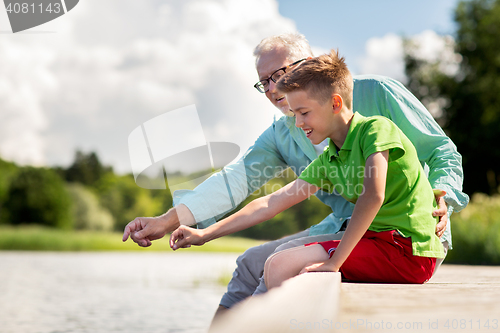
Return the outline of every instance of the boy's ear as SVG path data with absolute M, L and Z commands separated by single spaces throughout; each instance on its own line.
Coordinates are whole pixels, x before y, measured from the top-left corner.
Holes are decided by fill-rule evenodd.
M 338 94 L 332 94 L 332 109 L 334 113 L 334 114 L 338 114 L 342 110 L 343 104 L 343 102 L 342 97 Z

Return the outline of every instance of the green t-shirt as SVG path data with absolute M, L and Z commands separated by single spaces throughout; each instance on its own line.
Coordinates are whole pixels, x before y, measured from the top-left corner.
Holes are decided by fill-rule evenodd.
M 302 172 L 299 178 L 330 193 L 335 192 L 354 204 L 364 191 L 363 182 L 365 171 L 365 163 L 368 157 L 374 153 L 389 150 L 389 159 L 385 194 L 385 198 L 382 206 L 368 229 L 377 232 L 392 230 L 397 230 L 405 237 L 411 237 L 412 242 L 413 254 L 419 256 L 440 258 L 444 257 L 443 247 L 435 233 L 435 229 L 438 219 L 431 216 L 432 212 L 437 206 L 432 189 L 419 161 L 414 146 L 398 127 L 390 120 L 382 116 L 364 117 L 355 112 L 348 133 L 342 148 L 339 151 L 332 141 L 325 151 Z M 373 173 L 377 170 L 366 170 Z

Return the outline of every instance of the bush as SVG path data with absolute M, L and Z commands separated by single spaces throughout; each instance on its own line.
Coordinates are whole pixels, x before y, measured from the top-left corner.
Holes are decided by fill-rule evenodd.
M 172 203 L 170 194 L 165 190 L 150 190 L 141 188 L 136 184 L 132 175 L 119 176 L 107 174 L 98 182 L 97 189 L 99 200 L 102 206 L 109 210 L 115 219 L 114 230 L 123 230 L 126 224 L 136 217 L 147 216 L 156 216 L 165 212 L 170 208 Z
M 484 194 L 475 194 L 472 198 L 471 202 L 466 209 L 459 213 L 452 215 L 451 223 L 453 240 L 453 250 L 449 252 L 447 257 L 446 262 L 450 263 L 473 264 L 500 264 L 500 195 L 488 196 Z
M 11 182 L 18 170 L 18 167 L 14 163 L 3 161 L 5 160 L 0 159 L 0 224 L 8 222 L 6 214 L 4 210 L 4 205 L 7 198 Z
M 71 202 L 63 181 L 53 170 L 42 168 L 22 167 L 13 178 L 10 184 L 6 201 L 4 206 L 7 220 L 10 224 L 28 224 L 32 223 L 65 229 L 72 229 L 71 208 Z
M 99 204 L 97 196 L 83 185 L 76 183 L 66 185 L 72 201 L 72 212 L 75 229 L 84 230 L 91 230 L 112 231 L 114 224 L 114 220 L 109 211 L 105 209 Z

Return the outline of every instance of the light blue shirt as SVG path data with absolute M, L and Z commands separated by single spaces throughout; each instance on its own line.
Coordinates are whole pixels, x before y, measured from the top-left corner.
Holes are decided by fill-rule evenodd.
M 230 211 L 234 209 L 254 191 L 289 167 L 298 175 L 317 157 L 317 152 L 302 130 L 295 126 L 295 118 L 283 116 L 262 133 L 255 143 L 238 162 L 227 166 L 220 172 L 213 175 L 192 191 L 183 190 L 174 192 L 174 205 L 185 204 L 193 214 L 199 228 L 204 228 L 214 223 Z M 354 77 L 353 110 L 365 116 L 382 115 L 392 120 L 406 135 L 415 146 L 420 161 L 428 173 L 429 181 L 432 187 L 446 191 L 445 201 L 448 205 L 448 214 L 465 208 L 470 198 L 462 191 L 463 175 L 461 157 L 452 141 L 446 135 L 423 105 L 398 81 L 383 76 L 365 75 Z M 332 213 L 319 223 L 310 228 L 309 235 L 318 235 L 338 232 L 345 220 L 351 216 L 354 206 L 339 195 L 326 193 L 320 190 L 315 194 L 321 201 L 331 207 Z M 451 245 L 451 230 L 449 222 L 441 241 L 447 241 Z

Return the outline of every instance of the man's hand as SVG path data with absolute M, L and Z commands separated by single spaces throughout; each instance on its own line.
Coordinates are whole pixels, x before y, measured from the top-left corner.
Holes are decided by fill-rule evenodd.
M 174 250 L 181 248 L 187 248 L 193 245 L 202 245 L 206 242 L 203 237 L 204 235 L 204 230 L 196 229 L 182 225 L 172 233 L 170 237 L 170 247 Z
M 440 238 L 441 238 L 445 231 L 447 226 L 448 221 L 448 217 L 447 212 L 448 211 L 446 202 L 444 201 L 443 196 L 446 195 L 446 192 L 442 190 L 437 189 L 433 189 L 436 201 L 438 205 L 438 209 L 435 210 L 432 215 L 435 216 L 433 217 L 439 216 L 439 221 L 436 226 L 436 235 Z
M 148 247 L 152 245 L 151 241 L 159 239 L 163 237 L 168 233 L 173 231 L 180 226 L 178 215 L 175 208 L 171 208 L 167 213 L 157 217 L 139 217 L 128 223 L 124 230 L 123 241 L 127 240 L 129 236 L 137 244 L 142 247 Z

